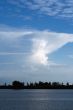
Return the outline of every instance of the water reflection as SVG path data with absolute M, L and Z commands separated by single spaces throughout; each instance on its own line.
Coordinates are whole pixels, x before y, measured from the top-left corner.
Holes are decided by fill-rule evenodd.
M 0 110 L 73 110 L 73 90 L 22 90 L 18 91 L 8 90 L 0 90 Z

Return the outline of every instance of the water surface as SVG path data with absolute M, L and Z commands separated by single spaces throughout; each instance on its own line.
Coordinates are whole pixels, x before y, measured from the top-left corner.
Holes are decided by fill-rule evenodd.
M 41 90 L 37 89 L 39 90 L 0 90 L 0 110 L 73 110 L 73 90 Z

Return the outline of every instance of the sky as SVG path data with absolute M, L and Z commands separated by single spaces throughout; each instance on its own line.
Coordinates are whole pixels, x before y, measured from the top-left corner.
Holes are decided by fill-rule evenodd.
M 26 82 L 33 82 L 44 81 L 69 82 L 73 83 L 73 0 L 0 0 L 0 82 L 7 82 L 15 80 L 18 80 Z

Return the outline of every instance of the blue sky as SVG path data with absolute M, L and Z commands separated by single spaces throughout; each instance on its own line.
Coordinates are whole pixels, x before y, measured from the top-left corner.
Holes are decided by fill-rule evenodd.
M 36 0 L 1 0 L 0 3 L 0 82 L 16 80 L 21 80 L 26 82 L 29 81 L 40 81 L 38 80 L 45 81 L 49 81 L 72 82 L 73 72 L 73 0 Z

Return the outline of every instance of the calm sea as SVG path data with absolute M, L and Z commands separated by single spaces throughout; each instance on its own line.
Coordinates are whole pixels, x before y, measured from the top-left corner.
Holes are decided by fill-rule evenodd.
M 0 110 L 73 110 L 73 90 L 0 90 Z

